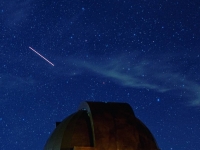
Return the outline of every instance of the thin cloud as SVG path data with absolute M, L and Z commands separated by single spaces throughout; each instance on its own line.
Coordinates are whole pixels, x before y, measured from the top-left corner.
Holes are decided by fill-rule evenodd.
M 16 1 L 10 0 L 9 2 L 9 0 L 3 3 L 2 15 L 3 13 L 5 23 L 11 27 L 17 25 L 17 24 L 22 22 L 25 21 L 26 17 L 29 15 L 30 9 L 30 4 L 31 4 L 33 0 L 28 0 Z
M 192 82 L 193 83 L 190 83 L 187 89 L 189 90 L 187 91 L 191 91 L 191 92 L 190 96 L 189 94 L 190 98 L 191 99 L 193 100 L 188 103 L 188 106 L 200 106 L 200 85 L 197 84 Z
M 184 75 L 179 71 L 173 66 L 176 65 L 176 68 L 178 64 L 173 64 L 165 63 L 168 61 L 160 61 L 149 59 L 141 59 L 139 62 L 138 59 L 133 60 L 133 55 L 125 56 L 127 55 L 121 55 L 121 56 L 109 59 L 110 60 L 97 59 L 90 61 L 83 61 L 74 59 L 73 61 L 77 64 L 78 67 L 86 69 L 95 73 L 102 76 L 107 77 L 119 84 L 126 87 L 139 88 L 143 88 L 157 91 L 158 92 L 165 92 L 171 90 L 176 90 L 185 91 L 183 96 L 190 100 L 188 106 L 200 106 L 200 85 L 195 82 L 186 78 L 188 77 Z
M 0 88 L 3 89 L 14 89 L 23 90 L 25 86 L 30 86 L 35 84 L 35 80 L 34 80 L 30 78 L 26 78 L 15 76 L 8 74 L 0 74 Z
M 98 66 L 92 65 L 89 63 L 85 63 L 87 62 L 83 63 L 82 62 L 82 67 L 86 68 L 96 73 L 112 79 L 116 82 L 120 84 L 121 85 L 129 87 L 139 88 L 143 88 L 152 89 L 162 92 L 167 91 L 168 89 L 164 87 L 161 87 L 155 84 L 149 84 L 144 78 L 142 73 L 140 77 L 138 74 L 138 73 L 133 74 L 133 72 L 125 71 L 123 70 L 125 69 L 116 66 L 113 68 L 112 69 L 108 63 L 108 66 L 104 65 L 102 66 Z M 135 71 L 138 69 L 132 68 Z

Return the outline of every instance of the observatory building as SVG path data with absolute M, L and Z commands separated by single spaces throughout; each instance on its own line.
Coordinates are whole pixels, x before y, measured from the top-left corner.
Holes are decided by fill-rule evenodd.
M 91 102 L 83 102 L 80 106 L 79 110 L 73 114 L 69 116 L 60 123 L 57 126 L 47 141 L 44 150 L 159 150 L 156 142 L 153 136 L 147 127 L 135 116 L 133 111 L 129 104 L 125 103 L 117 103 Z

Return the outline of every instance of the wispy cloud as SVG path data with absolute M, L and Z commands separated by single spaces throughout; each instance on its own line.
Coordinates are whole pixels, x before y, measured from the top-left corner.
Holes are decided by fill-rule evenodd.
M 25 93 L 29 92 L 30 94 L 30 89 L 35 85 L 36 81 L 33 79 L 29 77 L 21 77 L 10 74 L 4 73 L 0 73 L 0 103 L 3 103 L 8 101 L 12 99 L 15 99 L 16 93 L 22 92 L 22 93 L 26 92 Z
M 34 80 L 30 78 L 26 78 L 10 75 L 12 74 L 0 74 L 0 87 L 1 89 L 5 89 L 9 90 L 14 89 L 22 90 L 25 89 L 26 86 L 30 86 L 35 84 L 35 80 Z
M 180 91 L 180 95 L 184 97 L 191 101 L 187 104 L 190 106 L 200 106 L 200 85 L 187 77 L 185 74 L 181 73 L 181 68 L 178 71 L 177 67 L 182 67 L 177 64 L 173 64 L 166 61 L 166 59 L 160 57 L 160 59 L 139 58 L 133 59 L 136 57 L 132 54 L 128 55 L 122 55 L 111 58 L 109 60 L 94 58 L 94 60 L 87 61 L 83 61 L 75 59 L 73 60 L 75 64 L 79 67 L 89 70 L 96 74 L 109 78 L 115 82 L 123 86 L 135 88 L 143 88 L 151 90 L 154 90 L 158 92 L 165 92 L 171 90 L 177 90 L 184 91 L 183 96 Z
M 190 92 L 191 92 L 190 95 L 187 95 L 191 101 L 189 101 L 188 106 L 200 106 L 200 85 L 196 83 L 192 82 L 190 82 L 190 83 L 186 89 Z
M 29 15 L 30 9 L 30 5 L 33 0 L 23 0 L 17 1 L 9 0 L 7 1 L 2 3 L 3 7 L 2 8 L 2 13 L 1 11 L 3 18 L 4 16 L 4 20 L 7 25 L 12 26 L 22 22 L 25 21 L 26 17 Z

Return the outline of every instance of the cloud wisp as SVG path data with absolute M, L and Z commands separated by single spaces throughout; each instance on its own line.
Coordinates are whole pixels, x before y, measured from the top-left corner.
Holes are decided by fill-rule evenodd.
M 15 1 L 13 1 L 9 0 L 4 3 L 3 2 L 3 7 L 2 12 L 5 18 L 4 19 L 6 24 L 10 26 L 11 27 L 12 27 L 24 21 L 25 21 L 26 17 L 29 15 L 30 11 L 30 4 L 31 4 L 33 0 L 19 1 L 21 2 Z
M 4 73 L 0 74 L 0 88 L 2 89 L 6 89 L 10 90 L 13 89 L 24 90 L 25 85 L 26 86 L 30 86 L 35 84 L 35 81 L 33 79 L 29 78 L 25 78 L 11 75 L 12 74 L 2 74 Z
M 74 63 L 79 67 L 87 70 L 99 75 L 106 77 L 122 86 L 143 89 L 153 90 L 159 92 L 166 92 L 172 90 L 176 90 L 183 91 L 183 96 L 180 91 L 181 97 L 187 98 L 189 101 L 188 106 L 200 106 L 200 93 L 198 92 L 200 89 L 200 85 L 193 81 L 188 79 L 187 76 L 181 73 L 181 68 L 178 72 L 174 65 L 178 64 L 170 64 L 165 61 L 159 61 L 162 59 L 154 59 L 154 60 L 146 58 L 146 59 L 141 58 L 141 60 L 136 59 L 132 59 L 133 57 L 132 55 L 126 56 L 128 55 L 121 55 L 107 60 L 99 59 L 95 58 L 95 60 L 85 61 L 78 60 L 73 58 Z

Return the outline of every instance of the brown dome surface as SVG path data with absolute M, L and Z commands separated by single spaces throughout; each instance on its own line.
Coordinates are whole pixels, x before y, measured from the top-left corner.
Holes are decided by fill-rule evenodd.
M 159 149 L 153 136 L 147 127 L 137 118 L 136 118 L 132 109 L 129 104 L 125 103 L 114 103 L 92 102 L 83 102 L 77 112 L 69 116 L 60 123 L 53 132 L 45 145 L 44 150 L 159 150 Z

